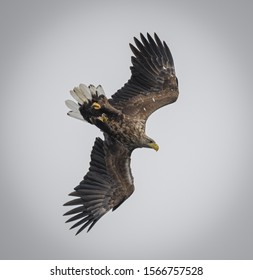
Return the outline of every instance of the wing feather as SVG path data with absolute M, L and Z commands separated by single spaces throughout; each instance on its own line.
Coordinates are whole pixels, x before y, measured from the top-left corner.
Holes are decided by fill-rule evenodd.
M 130 47 L 134 55 L 131 59 L 132 63 L 131 70 L 131 77 L 127 83 L 113 95 L 109 102 L 118 109 L 122 110 L 123 113 L 140 118 L 146 121 L 149 115 L 161 107 L 176 101 L 178 96 L 178 82 L 175 73 L 174 61 L 170 50 L 165 42 L 160 40 L 156 33 L 154 33 L 154 39 L 148 32 L 146 37 L 142 34 L 140 34 L 140 40 L 134 37 L 135 46 L 130 43 Z
M 134 189 L 133 180 L 130 168 L 130 158 L 131 152 L 121 144 L 111 139 L 107 135 L 105 141 L 97 137 L 91 153 L 91 158 L 90 167 L 88 172 L 80 183 L 70 195 L 73 196 L 78 197 L 64 204 L 66 206 L 78 206 L 63 214 L 66 215 L 74 215 L 65 222 L 77 221 L 71 228 L 81 226 L 77 232 L 77 234 L 87 227 L 89 226 L 88 232 L 100 218 L 111 209 L 115 209 L 131 195 Z

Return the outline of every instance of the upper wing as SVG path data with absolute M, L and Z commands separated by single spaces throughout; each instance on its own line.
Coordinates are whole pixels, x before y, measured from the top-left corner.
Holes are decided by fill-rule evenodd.
M 78 206 L 63 215 L 74 215 L 67 222 L 80 220 L 70 228 L 81 226 L 77 232 L 77 235 L 79 233 L 89 225 L 88 231 L 92 228 L 97 221 L 107 212 L 111 209 L 115 210 L 123 202 L 132 194 L 134 190 L 133 179 L 130 168 L 130 154 L 132 153 L 121 144 L 112 140 L 109 136 L 105 135 L 107 139 L 104 141 L 97 137 L 91 153 L 91 158 L 90 167 L 88 172 L 80 183 L 70 195 L 78 197 L 78 198 L 64 204 L 65 205 Z
M 170 50 L 165 42 L 162 43 L 156 34 L 154 34 L 154 39 L 147 33 L 147 39 L 140 33 L 141 40 L 142 42 L 135 38 L 134 39 L 137 48 L 130 44 L 130 46 L 135 56 L 132 56 L 132 62 L 131 71 L 132 75 L 129 81 L 119 90 L 115 93 L 109 101 L 114 106 L 126 114 L 130 114 L 133 116 L 137 116 L 145 121 L 150 114 L 161 107 L 176 101 L 179 93 L 178 90 L 178 83 L 175 71 L 173 59 Z

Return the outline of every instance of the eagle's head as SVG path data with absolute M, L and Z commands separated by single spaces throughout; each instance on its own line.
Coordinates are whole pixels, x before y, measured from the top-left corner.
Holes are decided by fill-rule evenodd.
M 151 148 L 155 150 L 156 151 L 160 150 L 159 149 L 159 146 L 158 145 L 154 140 L 147 136 L 146 136 L 143 142 L 143 147 Z

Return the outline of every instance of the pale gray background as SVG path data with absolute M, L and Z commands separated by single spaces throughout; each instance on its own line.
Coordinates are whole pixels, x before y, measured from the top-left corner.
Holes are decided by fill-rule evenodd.
M 253 41 L 252 36 L 252 1 L 34 1 L 7 1 L 1 1 L 0 17 L 1 41 L 1 73 L 0 77 L 1 101 L 1 179 L 0 216 L 1 220 L 0 258 L 5 259 L 253 259 L 253 203 L 252 94 Z M 102 134 L 95 127 L 67 117 L 64 100 L 69 98 L 69 90 L 80 83 L 102 84 L 109 97 L 128 80 L 131 53 L 128 44 L 134 36 L 148 32 L 155 32 L 168 43 L 173 54 L 180 85 L 180 96 L 178 102 L 155 113 L 148 122 L 147 133 L 161 145 L 158 153 L 145 149 L 135 151 L 132 158 L 132 171 L 135 178 L 136 192 L 118 210 L 103 217 L 91 231 L 75 237 L 75 231 L 69 231 L 63 214 L 67 209 L 61 205 L 68 200 L 67 194 L 77 185 L 88 169 L 91 149 L 95 137 Z

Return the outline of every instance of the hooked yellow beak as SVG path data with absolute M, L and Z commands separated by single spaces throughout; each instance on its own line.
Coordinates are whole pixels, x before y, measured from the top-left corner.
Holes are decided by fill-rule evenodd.
M 158 144 L 154 143 L 150 143 L 149 145 L 148 143 L 148 146 L 156 151 L 160 150 L 159 149 L 159 148 Z

